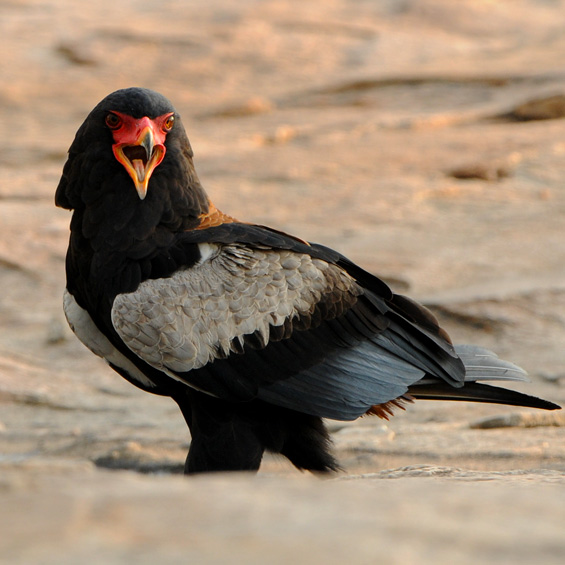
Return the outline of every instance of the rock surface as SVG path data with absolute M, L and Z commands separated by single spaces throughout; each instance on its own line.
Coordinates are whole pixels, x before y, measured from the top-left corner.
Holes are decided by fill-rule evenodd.
M 61 308 L 69 214 L 53 207 L 53 195 L 71 138 L 89 110 L 110 91 L 132 85 L 151 87 L 167 95 L 182 113 L 195 153 L 199 176 L 218 207 L 236 217 L 270 225 L 334 247 L 387 280 L 397 290 L 429 304 L 457 342 L 479 343 L 524 366 L 533 381 L 519 389 L 565 404 L 565 139 L 564 102 L 565 1 L 557 0 L 448 1 L 442 0 L 293 2 L 286 0 L 119 2 L 78 3 L 70 0 L 0 0 L 0 27 L 3 45 L 0 115 L 0 385 L 0 563 L 308 563 L 477 563 L 562 563 L 565 558 L 565 428 L 563 415 L 500 407 L 420 402 L 388 422 L 367 418 L 351 424 L 331 422 L 336 451 L 347 471 L 328 481 L 302 475 L 277 458 L 267 458 L 259 476 L 223 475 L 186 479 L 179 475 L 190 439 L 181 416 L 171 400 L 149 396 L 126 383 L 80 345 L 66 327 Z

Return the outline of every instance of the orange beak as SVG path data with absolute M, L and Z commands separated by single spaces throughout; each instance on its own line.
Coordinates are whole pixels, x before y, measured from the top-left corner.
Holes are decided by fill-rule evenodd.
M 118 161 L 122 164 L 132 179 L 139 197 L 142 201 L 146 197 L 150 178 L 154 170 L 163 160 L 166 150 L 164 143 L 166 135 L 154 120 L 145 117 L 139 120 L 134 120 L 130 118 L 124 123 L 124 127 L 114 133 L 114 143 L 112 147 L 114 155 Z

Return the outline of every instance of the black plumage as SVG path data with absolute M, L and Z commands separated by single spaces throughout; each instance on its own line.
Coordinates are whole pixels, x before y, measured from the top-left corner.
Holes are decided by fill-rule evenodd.
M 417 398 L 472 400 L 554 409 L 554 403 L 477 382 L 486 379 L 524 380 L 524 371 L 481 348 L 470 346 L 455 347 L 429 311 L 406 297 L 397 295 L 382 281 L 333 250 L 263 226 L 240 222 L 218 211 L 208 199 L 194 170 L 191 148 L 178 113 L 166 98 L 147 89 L 133 88 L 113 92 L 94 108 L 76 134 L 56 194 L 56 205 L 73 210 L 66 265 L 67 281 L 64 304 L 68 321 L 80 340 L 130 382 L 149 392 L 174 398 L 191 430 L 192 441 L 185 471 L 257 470 L 265 449 L 285 455 L 297 468 L 321 471 L 338 469 L 322 418 L 354 419 L 366 413 L 387 417 L 394 407 Z

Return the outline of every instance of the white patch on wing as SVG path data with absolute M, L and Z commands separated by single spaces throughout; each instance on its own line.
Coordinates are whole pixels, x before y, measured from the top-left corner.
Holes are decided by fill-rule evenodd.
M 198 262 L 198 264 L 203 264 L 213 256 L 219 253 L 220 246 L 216 244 L 204 243 L 199 243 L 198 246 L 201 257 Z
M 151 365 L 166 372 L 184 372 L 202 367 L 215 359 L 225 357 L 238 349 L 233 344 L 236 339 L 243 346 L 244 335 L 253 334 L 264 346 L 269 342 L 270 326 L 280 326 L 288 318 L 312 312 L 315 305 L 329 288 L 339 291 L 356 293 L 354 280 L 339 268 L 306 255 L 283 250 L 260 250 L 234 244 L 222 246 L 208 244 L 200 248 L 202 258 L 195 266 L 179 271 L 170 277 L 144 281 L 135 292 L 119 295 L 115 298 L 112 311 L 112 322 L 117 332 L 130 349 Z
M 98 356 L 102 358 L 107 362 L 112 364 L 127 372 L 133 380 L 139 381 L 144 386 L 150 388 L 155 387 L 155 384 L 149 379 L 126 357 L 115 348 L 112 344 L 97 327 L 86 310 L 80 307 L 72 295 L 65 289 L 63 297 L 63 306 L 65 315 L 71 328 L 79 340 L 89 349 Z

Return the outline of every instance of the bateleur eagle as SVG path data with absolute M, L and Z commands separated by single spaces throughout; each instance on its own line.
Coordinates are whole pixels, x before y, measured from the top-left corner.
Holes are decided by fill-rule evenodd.
M 190 428 L 192 440 L 184 471 L 189 472 L 258 469 L 265 450 L 285 455 L 299 470 L 328 471 L 340 468 L 330 451 L 330 439 L 322 419 L 353 420 L 368 413 L 387 418 L 395 407 L 417 398 L 480 401 L 552 409 L 559 406 L 541 399 L 479 383 L 482 379 L 526 380 L 522 369 L 477 346 L 455 346 L 428 310 L 408 298 L 393 293 L 385 283 L 335 251 L 264 226 L 241 222 L 216 210 L 203 189 L 193 167 L 193 153 L 178 113 L 165 97 L 148 89 L 130 88 L 111 93 L 93 109 L 75 135 L 55 196 L 56 205 L 73 211 L 66 264 L 67 284 L 64 296 L 64 310 L 70 326 L 80 340 L 124 378 L 145 391 L 174 398 Z

